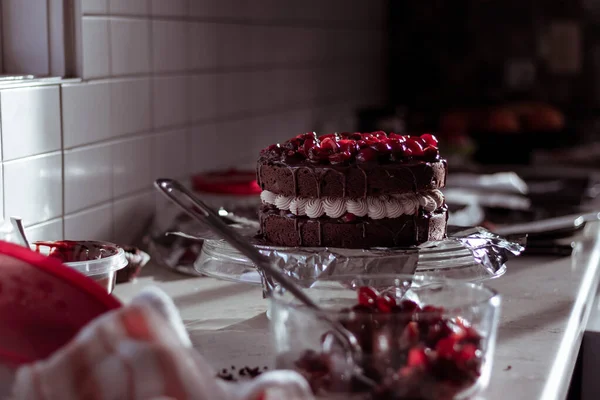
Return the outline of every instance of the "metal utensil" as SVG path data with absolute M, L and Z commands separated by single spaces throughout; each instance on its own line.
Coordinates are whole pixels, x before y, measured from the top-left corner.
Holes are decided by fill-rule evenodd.
M 10 221 L 13 227 L 13 229 L 17 232 L 17 236 L 21 245 L 29 249 L 30 247 L 29 243 L 26 237 L 24 229 L 21 218 L 15 217 L 10 217 Z
M 591 222 L 600 220 L 600 212 L 595 211 L 587 213 L 569 215 L 526 223 L 520 224 L 509 225 L 495 229 L 494 233 L 503 236 L 515 234 L 522 234 L 547 233 L 547 232 L 579 227 L 587 222 Z
M 344 347 L 349 353 L 353 361 L 362 358 L 362 349 L 356 337 L 338 321 L 329 317 L 289 276 L 283 273 L 264 256 L 250 243 L 226 224 L 222 220 L 214 211 L 200 200 L 179 182 L 171 179 L 157 179 L 155 183 L 155 187 L 192 217 L 203 223 L 207 224 L 211 229 L 252 261 L 257 268 L 264 274 L 266 279 L 273 279 L 305 305 L 314 310 L 318 318 L 329 324 Z M 359 372 L 355 372 L 355 377 L 368 384 L 374 385 L 373 381 Z

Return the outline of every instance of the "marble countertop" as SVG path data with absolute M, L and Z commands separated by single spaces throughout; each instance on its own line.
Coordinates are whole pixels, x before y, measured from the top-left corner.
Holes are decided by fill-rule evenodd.
M 572 257 L 523 257 L 510 261 L 506 275 L 487 283 L 503 295 L 502 314 L 492 376 L 490 386 L 479 398 L 490 400 L 511 398 L 526 399 L 565 399 L 583 335 L 592 307 L 600 274 L 600 224 L 590 224 L 586 229 Z M 266 315 L 267 301 L 262 299 L 261 289 L 256 286 L 221 281 L 204 277 L 187 277 L 150 265 L 136 282 L 117 286 L 115 293 L 125 303 L 145 286 L 156 285 L 172 296 L 181 313 L 195 346 L 217 369 L 228 368 L 232 365 L 271 366 L 273 359 Z

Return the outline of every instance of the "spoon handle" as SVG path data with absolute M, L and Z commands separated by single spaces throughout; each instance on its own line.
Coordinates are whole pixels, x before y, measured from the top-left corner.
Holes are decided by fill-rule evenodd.
M 251 260 L 259 270 L 279 283 L 282 287 L 288 291 L 307 306 L 316 309 L 320 309 L 313 300 L 304 293 L 289 276 L 281 272 L 277 267 L 272 264 L 270 260 L 259 252 L 255 247 L 222 221 L 220 217 L 209 207 L 178 181 L 170 179 L 159 179 L 155 181 L 155 186 L 166 196 L 192 217 L 208 225 L 223 239 Z

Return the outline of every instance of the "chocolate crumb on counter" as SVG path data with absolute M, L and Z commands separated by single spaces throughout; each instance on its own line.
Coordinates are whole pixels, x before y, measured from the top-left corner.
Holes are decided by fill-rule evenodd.
M 227 381 L 233 381 L 253 379 L 269 369 L 267 365 L 262 367 L 258 366 L 253 367 L 245 366 L 238 369 L 236 366 L 232 365 L 229 370 L 227 368 L 223 368 L 217 375 L 217 377 Z M 234 371 L 238 370 L 237 371 L 237 376 L 236 378 Z

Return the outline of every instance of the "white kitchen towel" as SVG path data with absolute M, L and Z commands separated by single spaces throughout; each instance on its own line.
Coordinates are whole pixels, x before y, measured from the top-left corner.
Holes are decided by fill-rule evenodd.
M 201 355 L 194 349 L 177 310 L 171 299 L 163 291 L 153 288 L 142 292 L 128 305 L 103 315 L 90 323 L 69 343 L 47 359 L 19 368 L 14 382 L 12 400 L 144 400 L 264 400 L 287 399 L 308 400 L 313 399 L 309 386 L 302 376 L 292 371 L 274 371 L 265 373 L 250 381 L 241 383 L 226 382 L 216 377 L 215 372 Z

